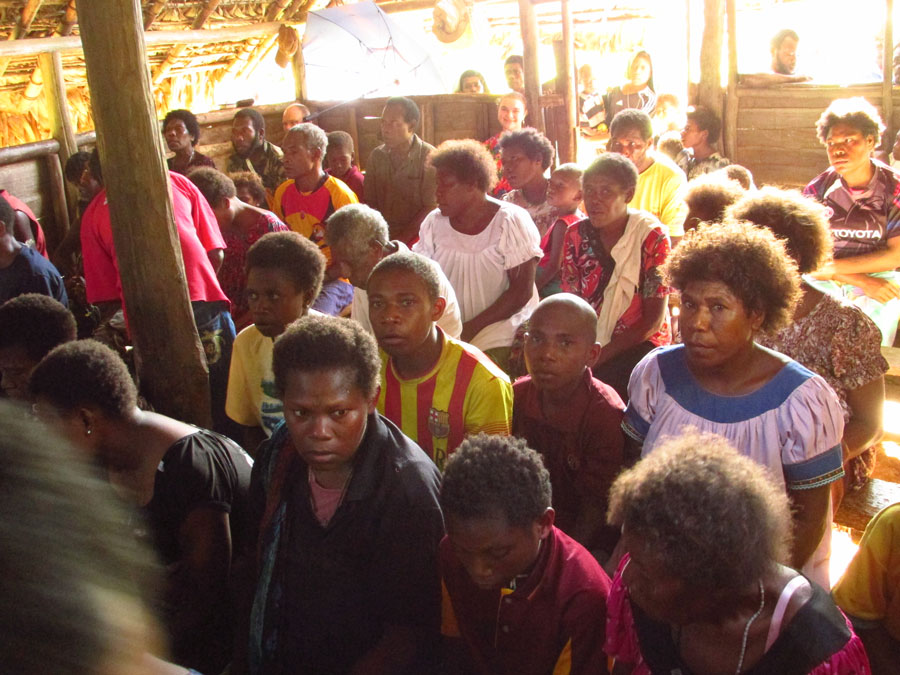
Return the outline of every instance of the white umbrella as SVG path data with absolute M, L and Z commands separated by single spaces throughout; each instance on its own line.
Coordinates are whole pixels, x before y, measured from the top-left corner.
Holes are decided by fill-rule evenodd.
M 302 44 L 308 94 L 310 98 L 321 100 L 338 100 L 406 94 L 411 95 L 441 94 L 447 91 L 440 72 L 425 49 L 412 36 L 371 1 L 309 12 Z

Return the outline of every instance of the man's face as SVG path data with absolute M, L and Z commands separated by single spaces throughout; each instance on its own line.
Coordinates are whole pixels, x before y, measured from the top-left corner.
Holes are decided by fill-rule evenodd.
M 0 348 L 0 387 L 6 397 L 16 400 L 28 400 L 28 384 L 31 371 L 37 363 L 29 355 L 25 347 L 20 345 Z
M 459 518 L 451 514 L 445 514 L 448 535 L 452 550 L 469 575 L 475 585 L 482 589 L 491 590 L 501 588 L 519 575 L 527 572 L 534 563 L 540 550 L 540 542 L 548 536 L 553 520 L 553 510 L 548 510 L 545 516 L 524 527 L 511 526 L 504 515 L 474 519 Z
M 796 67 L 796 53 L 798 45 L 798 41 L 789 36 L 784 38 L 778 49 L 772 52 L 773 58 L 773 70 L 778 73 L 786 75 L 793 74 Z
M 321 169 L 321 151 L 312 151 L 308 148 L 306 138 L 299 133 L 288 133 L 282 144 L 283 156 L 283 165 L 285 174 L 288 178 L 297 180 L 313 174 L 318 174 Z
M 529 329 L 526 335 L 524 350 L 527 369 L 539 391 L 554 392 L 567 390 L 582 379 L 586 366 L 592 366 L 599 355 L 595 334 L 587 329 L 585 319 L 581 314 L 562 304 L 538 306 L 529 322 Z
M 682 144 L 684 148 L 693 148 L 702 144 L 706 139 L 708 132 L 701 131 L 695 122 L 691 120 L 688 120 L 682 130 L 681 133 Z
M 367 286 L 368 278 L 373 268 L 381 258 L 379 245 L 372 244 L 366 254 L 358 258 L 351 256 L 345 241 L 340 240 L 330 244 L 331 262 L 332 268 L 336 269 L 340 275 L 348 279 L 353 286 L 365 290 Z
M 262 144 L 262 140 L 264 136 L 264 132 L 257 132 L 251 119 L 247 117 L 235 117 L 232 126 L 232 143 L 234 151 L 241 157 L 248 157 L 256 148 Z
M 370 321 L 380 348 L 393 358 L 403 359 L 415 354 L 430 336 L 435 322 L 443 314 L 444 302 L 439 298 L 432 302 L 424 282 L 412 271 L 396 269 L 376 272 L 369 281 L 367 292 L 368 296 Z
M 304 316 L 311 301 L 304 292 L 298 291 L 292 279 L 283 270 L 258 267 L 251 267 L 247 273 L 246 293 L 250 314 L 258 330 L 265 336 L 274 338 L 283 333 L 288 324 Z
M 342 369 L 326 369 L 308 372 L 294 370 L 288 373 L 283 399 L 285 421 L 295 449 L 304 461 L 316 472 L 334 472 L 348 469 L 361 443 L 366 430 L 368 415 L 374 413 L 377 400 L 377 390 L 373 397 L 360 390 L 355 381 L 355 374 L 350 368 Z
M 648 168 L 650 162 L 647 154 L 650 147 L 650 143 L 649 139 L 644 139 L 640 131 L 635 128 L 626 128 L 610 138 L 608 149 L 613 152 L 621 154 L 630 160 L 640 172 Z
M 326 152 L 324 165 L 329 170 L 332 175 L 340 178 L 345 175 L 350 170 L 352 163 L 352 154 L 342 147 L 329 147 Z
M 283 111 L 282 121 L 283 129 L 286 132 L 294 126 L 303 123 L 305 116 L 309 114 L 308 108 L 292 105 Z
M 78 186 L 80 198 L 85 201 L 90 201 L 103 189 L 102 185 L 93 175 L 88 165 L 84 166 Z
M 402 147 L 409 144 L 413 135 L 413 125 L 406 121 L 403 108 L 399 105 L 389 105 L 384 108 L 381 120 L 381 130 L 384 143 L 389 147 Z
M 508 86 L 513 91 L 520 91 L 524 90 L 524 71 L 522 65 L 515 63 L 510 63 L 505 65 L 504 72 Z

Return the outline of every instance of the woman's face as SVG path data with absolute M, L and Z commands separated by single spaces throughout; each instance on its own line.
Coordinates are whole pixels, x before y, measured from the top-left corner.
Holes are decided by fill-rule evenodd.
M 598 230 L 621 222 L 627 215 L 627 207 L 634 194 L 634 190 L 627 190 L 610 176 L 602 174 L 584 175 L 583 182 L 583 197 L 586 210 L 592 226 Z
M 470 205 L 477 191 L 473 186 L 460 182 L 454 174 L 446 170 L 438 169 L 436 173 L 436 200 L 442 215 L 448 218 L 456 218 Z
M 629 74 L 631 83 L 636 86 L 644 86 L 648 83 L 652 73 L 652 68 L 649 60 L 642 56 L 639 56 L 632 62 Z
M 754 336 L 763 323 L 764 315 L 759 312 L 748 312 L 743 303 L 726 284 L 720 281 L 692 281 L 681 291 L 681 303 L 680 324 L 689 366 L 699 370 L 712 370 L 735 362 L 743 357 L 752 346 Z
M 501 161 L 503 165 L 503 173 L 512 188 L 520 189 L 541 178 L 544 172 L 541 158 L 531 159 L 521 147 L 504 147 L 501 151 Z
M 484 93 L 484 89 L 481 78 L 477 76 L 469 76 L 462 79 L 461 90 L 462 93 L 477 94 Z
M 499 104 L 498 113 L 498 119 L 503 131 L 516 131 L 521 130 L 526 112 L 524 104 L 516 98 L 511 97 L 501 99 Z
M 876 140 L 873 136 L 864 136 L 862 132 L 854 126 L 844 123 L 836 123 L 829 129 L 825 144 L 830 164 L 838 174 L 845 177 L 854 175 L 863 170 L 868 171 L 871 155 L 875 148 Z
M 653 620 L 671 624 L 681 624 L 688 620 L 690 607 L 693 603 L 684 582 L 670 574 L 661 556 L 650 547 L 645 539 L 628 531 L 626 526 L 622 536 L 622 545 L 631 558 L 623 572 L 623 581 L 628 591 L 629 599 Z

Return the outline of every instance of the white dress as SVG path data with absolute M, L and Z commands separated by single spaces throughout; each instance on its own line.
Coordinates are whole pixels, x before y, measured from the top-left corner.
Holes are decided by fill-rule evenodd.
M 460 306 L 463 323 L 470 320 L 492 305 L 509 286 L 507 271 L 533 259 L 540 259 L 543 254 L 538 231 L 527 211 L 519 206 L 489 198 L 499 209 L 486 228 L 480 233 L 473 235 L 463 234 L 453 229 L 448 218 L 437 209 L 428 214 L 420 226 L 419 241 L 412 247 L 414 251 L 432 259 L 439 264 L 454 288 Z M 511 346 L 517 327 L 529 317 L 539 300 L 537 290 L 533 288 L 532 296 L 522 309 L 509 318 L 486 326 L 470 341 L 481 350 Z
M 628 435 L 643 444 L 642 457 L 651 453 L 664 436 L 677 436 L 686 426 L 723 436 L 741 453 L 765 467 L 774 483 L 786 490 L 810 489 L 830 483 L 843 475 L 841 442 L 844 424 L 839 398 L 824 380 L 792 359 L 771 380 L 754 392 L 739 396 L 721 396 L 704 390 L 688 370 L 684 345 L 656 348 L 641 360 L 632 373 L 628 388 L 629 400 L 622 426 Z M 830 550 L 831 508 L 829 504 L 828 525 L 822 541 L 803 571 L 825 588 L 829 588 L 827 562 Z

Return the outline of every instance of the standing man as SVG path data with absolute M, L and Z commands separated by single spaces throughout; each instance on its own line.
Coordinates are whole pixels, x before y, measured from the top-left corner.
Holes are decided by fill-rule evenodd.
M 798 34 L 793 29 L 781 29 L 772 39 L 770 45 L 771 63 L 769 72 L 742 75 L 740 79 L 741 83 L 746 86 L 767 86 L 775 84 L 795 83 L 808 81 L 813 78 L 808 76 L 795 74 L 796 64 L 796 56 L 799 40 Z
M 525 89 L 524 76 L 524 60 L 522 56 L 513 54 L 504 61 L 504 73 L 509 89 L 524 94 Z
M 312 240 L 322 251 L 329 263 L 322 289 L 312 308 L 330 315 L 336 315 L 352 302 L 353 288 L 349 282 L 340 278 L 336 266 L 330 265 L 331 257 L 325 239 L 325 221 L 330 215 L 343 206 L 359 202 L 356 196 L 346 184 L 325 172 L 321 166 L 328 142 L 326 133 L 320 128 L 310 123 L 302 123 L 291 128 L 287 133 L 283 142 L 284 156 L 284 170 L 288 179 L 278 187 L 273 198 L 272 210 L 294 231 Z
M 382 213 L 389 225 L 391 239 L 399 240 L 408 245 L 413 244 L 418 238 L 419 227 L 426 215 L 437 206 L 435 170 L 427 165 L 427 160 L 434 148 L 414 134 L 420 120 L 420 109 L 410 98 L 394 97 L 388 99 L 382 114 L 381 132 L 384 143 L 373 150 L 368 161 L 364 188 L 365 202 Z
M 282 163 L 283 153 L 278 147 L 266 140 L 265 136 L 266 132 L 264 117 L 256 110 L 249 107 L 237 111 L 233 119 L 232 128 L 232 144 L 234 152 L 229 158 L 226 173 L 249 171 L 260 176 L 265 187 L 270 194 L 286 179 Z

